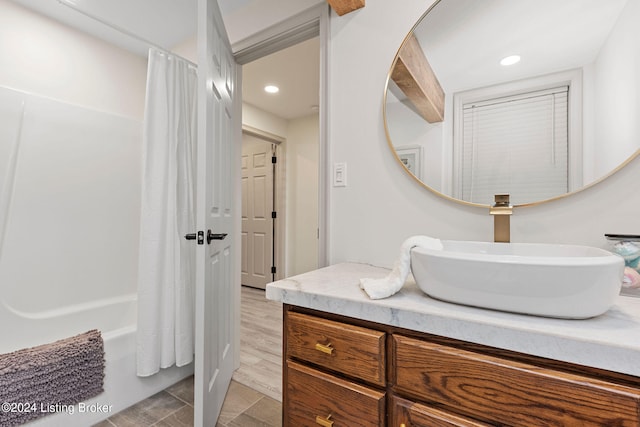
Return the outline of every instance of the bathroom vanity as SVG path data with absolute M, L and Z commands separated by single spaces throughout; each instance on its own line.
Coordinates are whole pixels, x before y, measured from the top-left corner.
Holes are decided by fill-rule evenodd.
M 622 296 L 606 314 L 588 320 L 562 320 L 506 313 L 452 304 L 429 298 L 410 280 L 397 295 L 381 300 L 370 300 L 359 287 L 359 279 L 384 277 L 388 270 L 367 265 L 346 262 L 267 285 L 267 298 L 284 302 L 283 353 L 283 426 L 388 426 L 399 427 L 508 425 L 513 426 L 639 426 L 640 422 L 640 300 Z

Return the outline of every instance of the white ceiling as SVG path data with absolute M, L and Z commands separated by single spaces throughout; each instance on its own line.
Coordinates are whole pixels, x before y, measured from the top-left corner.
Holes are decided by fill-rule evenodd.
M 197 9 L 196 0 L 12 0 L 30 9 L 140 55 L 146 57 L 149 45 L 99 22 L 90 17 L 96 17 L 105 22 L 167 50 L 195 36 Z M 243 69 L 243 101 L 283 118 L 290 119 L 314 113 L 310 107 L 319 103 L 319 44 L 316 38 L 245 65 Z M 218 0 L 224 18 L 252 3 L 266 0 Z M 277 95 L 267 97 L 262 88 L 267 83 L 277 83 L 281 90 Z
M 286 119 L 291 119 L 317 113 L 312 106 L 318 106 L 319 100 L 319 53 L 319 39 L 316 37 L 247 64 L 243 66 L 243 100 L 252 105 Z M 267 85 L 277 85 L 281 90 L 276 94 L 268 94 L 262 89 Z

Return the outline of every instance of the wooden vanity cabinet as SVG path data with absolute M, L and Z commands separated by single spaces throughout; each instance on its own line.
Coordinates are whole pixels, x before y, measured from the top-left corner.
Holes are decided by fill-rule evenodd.
M 438 427 L 536 426 L 581 427 L 597 426 L 640 427 L 640 378 L 517 353 L 292 306 L 284 305 L 283 426 L 312 426 L 339 427 L 343 426 Z

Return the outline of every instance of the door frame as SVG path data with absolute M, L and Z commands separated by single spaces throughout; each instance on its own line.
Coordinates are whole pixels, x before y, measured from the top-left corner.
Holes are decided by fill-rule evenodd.
M 281 22 L 233 44 L 232 51 L 238 64 L 242 65 L 314 37 L 319 37 L 320 45 L 319 132 L 318 191 L 318 269 L 327 266 L 329 258 L 329 170 L 328 166 L 329 156 L 328 136 L 329 132 L 328 114 L 329 92 L 329 41 L 330 29 L 329 25 L 330 9 L 329 5 L 323 2 Z
M 242 65 L 311 38 L 318 36 L 320 43 L 319 137 L 318 218 L 318 268 L 328 266 L 329 254 L 329 174 L 328 170 L 329 148 L 328 143 L 329 125 L 328 120 L 329 88 L 329 68 L 330 64 L 329 47 L 330 25 L 329 27 L 330 6 L 323 2 L 264 30 L 258 32 L 251 36 L 232 44 L 232 52 L 238 67 L 237 85 L 242 88 Z M 241 279 L 241 269 L 236 267 L 236 290 L 234 306 L 236 331 L 240 331 Z M 237 174 L 234 178 L 236 183 L 236 195 L 241 193 L 241 154 L 237 152 L 236 159 Z M 241 215 L 237 217 L 236 236 L 241 237 Z M 235 369 L 240 368 L 240 350 L 235 355 Z M 241 260 L 241 245 L 236 245 L 236 260 Z M 235 348 L 240 349 L 240 333 L 235 336 Z M 240 125 L 236 141 L 241 141 L 242 130 Z M 242 201 L 238 198 L 238 205 Z

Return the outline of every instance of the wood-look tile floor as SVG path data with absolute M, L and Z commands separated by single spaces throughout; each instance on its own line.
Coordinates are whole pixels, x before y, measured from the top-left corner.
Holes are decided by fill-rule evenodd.
M 282 303 L 266 300 L 265 291 L 243 286 L 241 293 L 241 337 L 240 366 L 233 376 L 234 380 L 260 392 L 278 401 L 282 401 Z
M 235 372 L 216 427 L 280 427 L 282 417 L 281 392 L 282 358 L 282 305 L 265 299 L 264 291 L 243 286 L 241 296 L 241 332 L 240 368 Z M 182 427 L 193 426 L 193 377 L 190 377 L 112 416 L 93 427 Z

